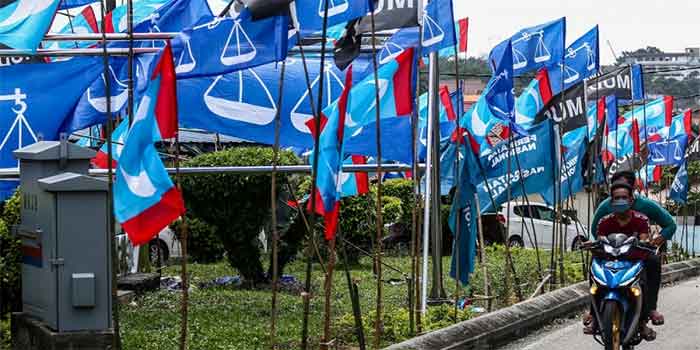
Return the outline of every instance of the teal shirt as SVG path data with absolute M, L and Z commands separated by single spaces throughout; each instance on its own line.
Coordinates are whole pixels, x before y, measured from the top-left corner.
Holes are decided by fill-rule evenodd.
M 666 240 L 670 240 L 675 233 L 677 227 L 673 218 L 666 209 L 662 207 L 656 202 L 649 199 L 643 196 L 636 196 L 632 208 L 634 210 L 643 213 L 652 221 L 658 224 L 662 229 L 661 234 Z M 593 218 L 591 230 L 591 235 L 595 236 L 597 232 L 597 227 L 600 220 L 604 217 L 612 212 L 612 208 L 610 204 L 610 199 L 608 196 L 598 207 Z

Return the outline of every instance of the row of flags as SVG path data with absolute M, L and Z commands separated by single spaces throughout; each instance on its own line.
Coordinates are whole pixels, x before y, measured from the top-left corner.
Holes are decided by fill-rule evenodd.
M 170 44 L 160 40 L 137 42 L 138 47 L 163 48 L 160 53 L 137 56 L 134 93 L 137 104 L 134 124 L 122 123 L 113 133 L 113 163 L 118 177 L 114 211 L 135 244 L 146 242 L 161 228 L 184 212 L 181 196 L 170 181 L 153 143 L 174 136 L 178 126 L 203 129 L 266 144 L 273 144 L 274 119 L 279 114 L 282 121 L 280 136 L 282 147 L 313 148 L 313 108 L 323 85 L 320 131 L 318 185 L 313 191 L 317 205 L 313 210 L 326 218 L 326 238 L 334 239 L 341 197 L 368 192 L 367 176 L 342 173 L 342 163 L 364 163 L 368 157 L 376 157 L 375 133 L 381 129 L 383 160 L 413 162 L 411 131 L 416 127 L 423 146 L 427 100 L 415 102 L 415 75 L 420 57 L 433 52 L 453 54 L 467 51 L 468 19 L 454 21 L 452 0 L 432 0 L 420 14 L 414 1 L 369 0 L 328 1 L 294 1 L 286 13 L 287 2 L 252 1 L 228 17 L 215 17 L 204 0 L 141 0 L 135 7 L 135 32 L 181 32 Z M 461 261 L 452 263 L 472 267 L 476 216 L 505 202 L 510 187 L 512 196 L 540 193 L 548 203 L 555 203 L 554 187 L 562 188 L 561 201 L 584 187 L 586 153 L 603 154 L 595 174 L 630 163 L 650 181 L 661 165 L 684 165 L 686 150 L 692 144 L 686 115 L 673 117 L 671 100 L 664 98 L 646 103 L 640 67 L 624 67 L 599 76 L 599 31 L 597 26 L 566 47 L 566 18 L 562 18 L 521 30 L 492 49 L 488 60 L 494 74 L 476 104 L 465 113 L 460 87 L 451 92 L 443 87 L 440 92 L 441 163 L 449 187 L 460 186 L 460 198 L 455 198 L 450 226 L 460 227 Z M 8 102 L 16 117 L 0 147 L 38 138 L 57 139 L 59 132 L 73 132 L 107 121 L 106 81 L 110 81 L 110 109 L 115 116 L 126 110 L 128 69 L 125 58 L 111 58 L 105 75 L 100 60 L 77 58 L 51 64 L 8 68 L 0 83 L 1 105 Z M 31 27 L 34 39 L 7 46 L 35 51 L 59 4 L 48 1 L 12 1 L 0 7 L 0 43 L 4 33 L 21 33 Z M 324 24 L 341 30 L 335 45 L 335 63 L 321 67 L 317 56 L 309 55 L 306 67 L 292 48 L 299 38 L 312 39 L 322 31 Z M 379 67 L 375 84 L 371 58 L 359 53 L 363 36 L 369 32 L 373 10 L 376 30 L 399 29 L 377 50 Z M 101 25 L 88 6 L 76 18 L 73 25 L 95 33 Z M 106 17 L 107 31 L 125 31 L 125 7 L 118 7 Z M 40 80 L 26 81 L 29 73 L 70 86 L 58 92 L 41 90 Z M 513 92 L 513 77 L 535 73 L 535 78 L 517 98 Z M 646 104 L 620 116 L 617 106 L 640 101 Z M 107 166 L 105 145 L 94 161 L 96 166 Z M 14 159 L 0 152 L 0 166 L 17 166 Z M 644 169 L 623 159 L 644 157 Z M 29 11 L 29 16 L 12 17 L 21 6 Z M 468 283 L 468 267 L 457 276 L 463 283 Z M 46 13 L 51 13 L 45 28 L 37 25 Z M 80 1 L 62 1 L 61 7 L 79 6 Z M 44 119 L 48 108 L 61 118 Z M 3 31 L 2 23 L 18 23 L 14 28 Z M 412 114 L 417 113 L 419 125 L 411 125 Z M 57 48 L 68 48 L 75 43 L 61 43 Z M 519 158 L 513 158 L 508 139 Z M 122 43 L 110 43 L 108 47 L 124 47 Z M 454 169 L 455 159 L 460 159 L 460 169 Z M 40 105 L 40 99 L 58 102 Z M 284 61 L 285 77 L 279 80 Z M 163 220 L 148 220 L 155 214 Z

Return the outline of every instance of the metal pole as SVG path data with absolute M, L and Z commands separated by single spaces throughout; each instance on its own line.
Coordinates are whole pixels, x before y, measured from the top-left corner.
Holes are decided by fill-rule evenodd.
M 111 89 L 109 75 L 109 59 L 105 41 L 102 45 L 103 73 L 105 78 L 106 108 L 106 135 L 108 151 L 108 167 L 107 171 L 108 177 L 108 197 L 107 195 L 108 220 L 109 226 L 107 231 L 112 264 L 111 269 L 111 280 L 112 286 L 111 290 L 112 306 L 112 317 L 114 333 L 114 338 L 112 346 L 117 350 L 121 350 L 122 346 L 121 342 L 119 316 L 120 308 L 120 304 L 117 293 L 117 282 L 118 258 L 117 249 L 115 239 L 115 221 L 113 205 L 113 176 L 112 161 L 113 157 L 112 142 L 112 130 Z M 104 3 L 100 2 L 100 6 L 102 22 L 102 32 L 105 33 L 105 7 Z
M 434 124 L 434 118 L 431 117 L 434 107 L 432 99 L 436 98 L 429 92 L 429 99 L 427 125 L 427 145 L 426 160 L 425 183 L 423 222 L 423 243 L 422 266 L 421 305 L 421 312 L 424 316 L 427 310 L 426 307 L 428 291 L 427 292 L 428 280 L 428 258 L 431 220 L 430 213 L 432 189 L 432 182 L 434 162 L 433 158 L 434 136 L 433 132 Z M 429 74 L 429 82 L 431 93 L 434 89 L 434 66 L 431 54 Z
M 382 241 L 384 229 L 383 225 L 382 208 L 382 190 L 383 176 L 381 164 L 382 160 L 381 137 L 381 126 L 380 99 L 377 56 L 376 42 L 375 13 L 373 10 L 370 14 L 372 38 L 371 38 L 374 82 L 375 84 L 375 111 L 376 133 L 377 171 L 377 189 L 376 212 L 376 231 L 375 254 L 375 266 L 377 279 L 376 300 L 375 334 L 374 343 L 375 349 L 380 347 L 383 326 L 382 323 L 382 313 L 383 309 L 382 290 L 383 283 L 382 278 Z

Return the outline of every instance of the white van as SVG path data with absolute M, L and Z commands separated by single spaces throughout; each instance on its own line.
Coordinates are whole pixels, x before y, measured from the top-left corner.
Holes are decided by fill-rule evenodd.
M 503 204 L 500 214 L 505 217 L 510 217 L 509 235 L 508 241 L 509 245 L 521 247 L 534 248 L 536 239 L 538 248 L 551 249 L 553 245 L 553 229 L 555 218 L 555 213 L 552 207 L 542 203 L 529 201 L 529 205 L 523 201 L 510 201 L 510 215 L 508 215 L 508 203 Z M 565 245 L 566 249 L 577 250 L 581 243 L 588 240 L 588 228 L 577 220 L 564 215 L 562 215 L 562 223 L 565 224 L 559 227 L 565 227 Z

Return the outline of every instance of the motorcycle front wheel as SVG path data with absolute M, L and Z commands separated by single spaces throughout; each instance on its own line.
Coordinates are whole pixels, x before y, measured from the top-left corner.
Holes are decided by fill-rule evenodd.
M 604 303 L 601 317 L 602 329 L 604 337 L 605 346 L 605 350 L 621 350 L 621 313 L 620 306 L 616 301 L 609 300 Z

